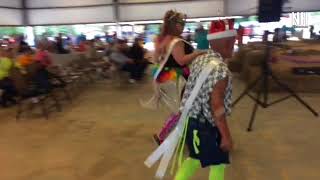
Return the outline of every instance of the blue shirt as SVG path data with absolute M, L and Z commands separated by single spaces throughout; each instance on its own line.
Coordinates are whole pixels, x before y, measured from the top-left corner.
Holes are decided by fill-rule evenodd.
M 195 37 L 195 41 L 197 44 L 197 49 L 204 50 L 209 49 L 209 41 L 207 39 L 207 33 L 208 35 L 207 31 L 203 30 L 205 31 L 196 32 Z

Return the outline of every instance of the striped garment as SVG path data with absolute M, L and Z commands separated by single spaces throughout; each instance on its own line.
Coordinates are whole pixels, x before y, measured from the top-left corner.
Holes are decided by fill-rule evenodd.
M 188 116 L 194 119 L 198 119 L 201 122 L 209 121 L 213 126 L 215 126 L 214 122 L 214 118 L 212 116 L 210 104 L 210 96 L 215 84 L 220 80 L 228 78 L 228 84 L 225 93 L 224 106 L 226 115 L 230 115 L 231 111 L 232 86 L 232 76 L 227 66 L 223 61 L 220 55 L 209 50 L 209 53 L 205 55 L 199 57 L 191 63 L 190 69 L 191 73 L 186 84 L 185 90 L 181 104 L 180 111 L 182 112 L 186 102 L 190 95 L 202 70 L 207 66 L 210 61 L 216 61 L 218 62 L 211 72 L 202 86 L 198 95 L 193 103 Z

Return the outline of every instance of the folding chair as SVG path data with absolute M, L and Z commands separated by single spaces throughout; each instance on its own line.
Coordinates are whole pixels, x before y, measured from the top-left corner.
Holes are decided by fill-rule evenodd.
M 28 103 L 31 104 L 31 108 L 27 108 L 31 110 L 36 105 L 40 105 L 42 111 L 42 115 L 47 119 L 49 118 L 49 110 L 46 106 L 45 101 L 50 98 L 54 101 L 53 107 L 55 107 L 59 112 L 61 109 L 61 107 L 57 99 L 54 95 L 52 95 L 50 91 L 42 91 L 39 89 L 35 88 L 33 83 L 28 80 L 28 76 L 21 73 L 20 69 L 16 68 L 13 68 L 11 72 L 10 77 L 14 84 L 15 88 L 17 92 L 17 107 L 16 120 L 19 120 L 21 115 L 24 111 L 23 107 L 24 103 Z

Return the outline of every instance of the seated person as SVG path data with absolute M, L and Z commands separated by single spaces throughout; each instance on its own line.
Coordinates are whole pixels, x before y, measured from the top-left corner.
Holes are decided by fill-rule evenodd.
M 17 59 L 17 66 L 22 69 L 26 68 L 26 67 L 34 62 L 33 52 L 31 48 L 30 47 L 26 49 L 25 49 L 22 55 L 20 55 Z
M 38 45 L 38 51 L 36 52 L 34 60 L 37 62 L 39 62 L 42 66 L 47 67 L 53 64 L 52 63 L 51 57 L 50 57 L 46 47 L 45 44 L 44 44 L 40 42 Z
M 89 40 L 91 41 L 87 41 L 86 46 L 86 56 L 87 58 L 92 60 L 97 59 L 97 51 L 95 47 L 95 43 L 94 40 Z
M 10 72 L 11 67 L 13 66 L 13 62 L 10 58 L 9 56 L 9 52 L 7 52 L 11 50 L 1 50 L 0 53 L 0 80 L 1 80 L 8 77 Z
M 133 59 L 129 58 L 129 48 L 125 40 L 119 39 L 115 45 L 114 48 L 111 53 L 110 57 L 110 61 L 117 65 L 120 70 L 126 71 L 130 73 L 130 78 L 129 82 L 133 83 L 137 80 L 139 80 L 139 74 L 136 72 L 139 72 L 139 69 L 137 65 Z
M 134 67 L 135 70 L 134 75 L 134 79 L 137 80 L 141 80 L 146 69 L 148 65 L 148 61 L 145 58 L 146 51 L 143 46 L 144 44 L 144 42 L 142 38 L 136 38 L 134 43 L 132 47 L 130 48 L 129 53 L 129 57 L 134 60 Z M 128 68 L 130 68 L 130 65 L 127 65 Z
M 134 61 L 127 56 L 129 48 L 128 47 L 125 40 L 119 39 L 112 49 L 110 56 L 111 61 L 117 65 L 118 67 L 122 67 L 126 64 L 134 63 L 132 62 Z
M 49 92 L 52 88 L 52 84 L 50 83 L 49 78 L 50 73 L 48 72 L 46 68 L 51 64 L 51 60 L 50 60 L 48 55 L 45 50 L 40 50 L 40 52 L 38 52 L 36 57 L 33 56 L 33 52 L 31 48 L 27 49 L 26 49 L 24 53 L 20 56 L 18 58 L 17 62 L 17 66 L 21 69 L 22 73 L 28 76 L 28 77 L 34 85 L 36 89 L 37 93 L 42 94 L 40 93 L 45 93 Z
M 19 36 L 17 40 L 18 46 L 18 51 L 19 53 L 23 53 L 25 50 L 29 48 L 29 46 L 27 42 L 25 42 L 24 37 L 25 36 Z
M 52 60 L 48 52 L 45 44 L 39 42 L 38 46 L 38 50 L 36 53 L 34 60 L 35 60 L 33 65 L 35 68 L 35 72 L 32 78 L 38 87 L 38 88 L 43 89 L 46 91 L 50 91 L 53 87 L 63 87 L 66 85 L 65 83 L 60 76 L 48 70 L 48 67 L 52 65 Z
M 14 105 L 15 103 L 14 97 L 15 93 L 15 89 L 13 84 L 9 77 L 10 72 L 11 70 L 14 66 L 14 64 L 11 58 L 12 58 L 12 50 L 10 49 L 6 49 L 8 50 L 1 50 L 0 53 L 0 88 L 3 92 L 1 96 L 1 102 L 2 106 L 6 107 L 8 102 L 12 102 Z
M 105 48 L 105 44 L 102 42 L 100 37 L 95 37 L 94 41 L 94 45 L 95 49 L 100 50 L 104 50 Z
M 83 52 L 87 51 L 86 42 L 87 41 L 82 41 L 81 43 L 80 41 L 79 47 L 78 45 L 75 49 L 75 51 L 79 52 Z

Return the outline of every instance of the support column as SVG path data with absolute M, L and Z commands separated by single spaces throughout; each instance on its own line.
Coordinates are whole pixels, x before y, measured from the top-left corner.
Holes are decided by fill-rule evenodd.
M 223 15 L 225 16 L 229 16 L 228 5 L 229 7 L 229 0 L 224 0 L 223 7 L 224 7 L 223 11 L 224 9 Z
M 26 39 L 25 39 L 27 43 L 31 46 L 35 46 L 36 45 L 35 42 L 35 37 L 34 28 L 30 26 L 27 26 L 26 29 Z
M 118 23 L 120 19 L 119 14 L 120 16 L 119 11 L 119 4 L 118 0 L 113 0 L 114 14 L 115 19 L 117 23 Z
M 135 31 L 135 24 L 132 24 L 132 32 L 134 39 L 136 38 Z
M 29 26 L 30 24 L 28 11 L 27 4 L 27 0 L 21 0 L 22 6 L 22 22 L 24 27 L 25 25 L 26 29 L 26 39 L 25 39 L 27 43 L 31 46 L 35 46 L 35 31 L 33 27 Z
M 22 6 L 22 21 L 24 22 L 22 22 L 24 26 L 28 26 L 30 24 L 29 19 L 27 7 L 27 3 L 26 1 L 28 0 L 21 0 Z
M 116 27 L 117 37 L 119 38 L 120 37 L 121 39 L 122 35 L 122 31 L 121 27 L 119 23 L 117 23 Z
M 119 4 L 118 0 L 113 0 L 114 16 L 116 23 L 116 29 L 117 35 L 118 37 L 122 37 L 122 33 L 120 24 L 119 23 L 120 18 L 119 15 Z

